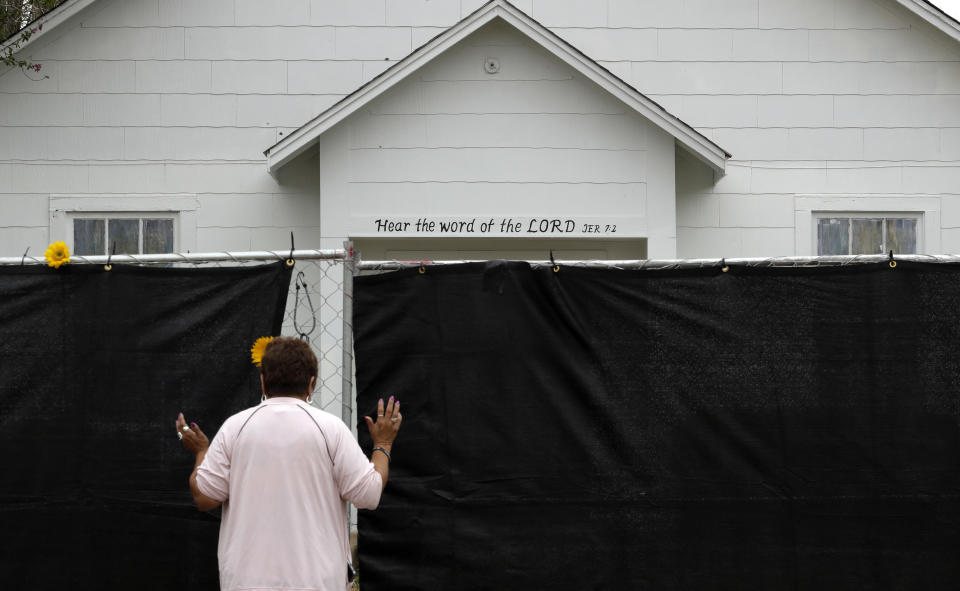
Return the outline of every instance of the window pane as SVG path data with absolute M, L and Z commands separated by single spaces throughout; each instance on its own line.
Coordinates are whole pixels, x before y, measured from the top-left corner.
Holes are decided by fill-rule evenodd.
M 116 254 L 139 254 L 139 219 L 110 219 L 108 228 L 109 232 L 109 243 L 108 248 L 112 251 L 114 243 L 116 245 Z
M 143 254 L 173 253 L 173 219 L 143 219 Z
M 105 254 L 104 240 L 105 224 L 105 220 L 101 219 L 75 219 L 73 225 L 74 232 L 73 249 L 73 253 L 77 255 L 101 255 Z
M 851 219 L 852 229 L 851 254 L 876 254 L 884 252 L 883 248 L 882 219 Z
M 818 255 L 844 255 L 849 254 L 849 219 L 825 218 L 820 218 L 818 221 Z
M 892 250 L 898 254 L 917 254 L 916 240 L 917 226 L 918 219 L 914 218 L 908 219 L 886 219 L 887 243 L 887 248 Z

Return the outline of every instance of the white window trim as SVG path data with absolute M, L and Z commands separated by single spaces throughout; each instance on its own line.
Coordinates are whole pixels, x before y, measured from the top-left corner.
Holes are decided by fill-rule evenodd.
M 197 240 L 197 211 L 199 207 L 199 201 L 196 195 L 170 195 L 154 194 L 131 196 L 122 196 L 106 194 L 87 194 L 85 195 L 51 195 L 49 199 L 49 241 L 63 240 L 71 244 L 73 239 L 73 230 L 70 221 L 76 217 L 93 217 L 88 214 L 103 214 L 107 217 L 118 213 L 118 217 L 133 214 L 141 214 L 137 217 L 147 217 L 151 214 L 170 214 L 176 217 L 174 242 L 175 250 L 179 252 L 195 251 Z
M 918 229 L 918 254 L 938 254 L 941 250 L 940 223 L 941 201 L 939 197 L 927 196 L 850 195 L 799 195 L 795 197 L 796 252 L 798 256 L 816 256 L 816 217 L 828 217 L 834 213 L 843 217 L 879 217 L 918 216 L 922 219 Z

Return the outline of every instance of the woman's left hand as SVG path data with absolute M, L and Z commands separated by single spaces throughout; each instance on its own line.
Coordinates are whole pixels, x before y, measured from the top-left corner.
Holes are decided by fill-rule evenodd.
M 182 413 L 179 413 L 176 423 L 177 433 L 182 434 L 182 442 L 185 448 L 194 454 L 198 454 L 205 451 L 209 446 L 209 440 L 196 423 L 191 423 L 189 427 Z

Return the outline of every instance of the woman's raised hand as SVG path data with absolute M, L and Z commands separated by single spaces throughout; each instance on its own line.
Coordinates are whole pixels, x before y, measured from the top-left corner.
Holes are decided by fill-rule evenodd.
M 183 413 L 179 413 L 176 423 L 177 433 L 182 436 L 181 440 L 185 448 L 195 454 L 205 451 L 209 446 L 209 440 L 196 423 L 192 423 L 188 426 L 184 417 Z
M 379 400 L 377 408 L 377 417 L 376 422 L 368 416 L 364 417 L 375 446 L 391 446 L 396 437 L 402 422 L 402 416 L 400 412 L 400 402 L 391 396 L 385 406 L 383 398 Z

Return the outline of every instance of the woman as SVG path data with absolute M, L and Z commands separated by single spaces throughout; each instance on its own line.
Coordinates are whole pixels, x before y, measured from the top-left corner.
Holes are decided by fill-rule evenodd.
M 188 426 L 181 412 L 175 424 L 185 447 L 196 455 L 195 467 L 188 483 L 198 509 L 206 511 L 223 505 L 218 551 L 221 591 L 247 590 L 268 591 L 294 590 L 343 591 L 350 558 L 345 501 L 364 509 L 376 509 L 388 478 L 391 448 L 402 421 L 398 400 L 379 401 L 376 420 L 365 418 L 375 446 L 368 461 L 346 425 L 338 418 L 306 403 L 317 376 L 317 360 L 309 345 L 300 339 L 279 337 L 269 343 L 263 355 L 260 378 L 264 399 L 259 405 L 228 417 L 211 443 L 195 422 Z

